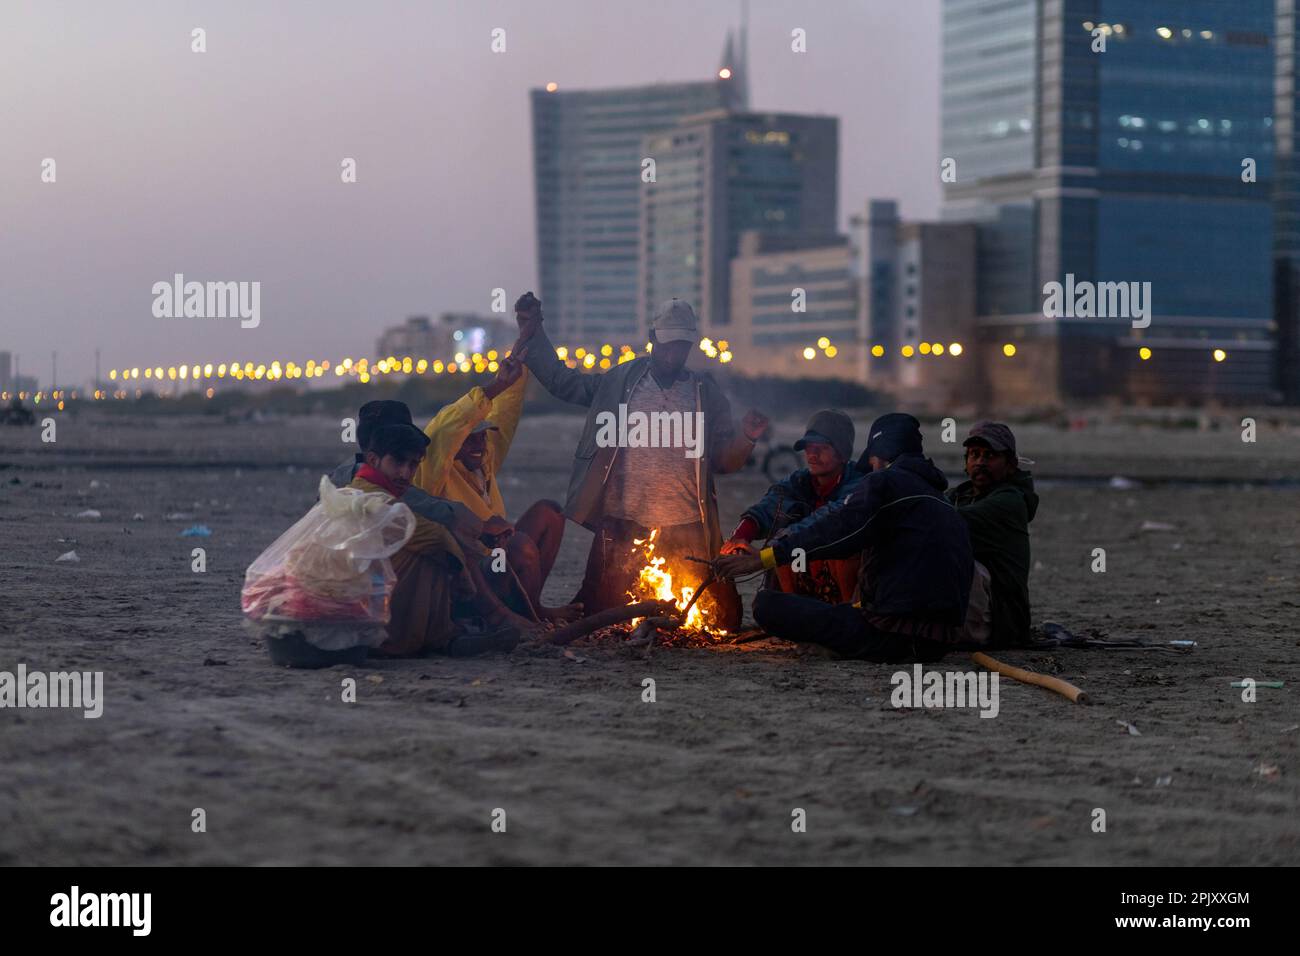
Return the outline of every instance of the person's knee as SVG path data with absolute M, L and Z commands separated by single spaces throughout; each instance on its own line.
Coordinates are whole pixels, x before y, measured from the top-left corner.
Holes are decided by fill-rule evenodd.
M 513 567 L 531 566 L 537 563 L 539 556 L 537 545 L 527 533 L 517 532 L 510 536 L 507 543 L 507 559 Z
M 521 520 L 530 518 L 543 521 L 552 522 L 556 520 L 563 520 L 563 507 L 557 501 L 550 499 L 539 499 L 529 506 Z

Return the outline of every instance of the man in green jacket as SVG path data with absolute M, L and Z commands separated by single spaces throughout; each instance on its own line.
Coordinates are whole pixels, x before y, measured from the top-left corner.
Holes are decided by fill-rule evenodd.
M 1028 582 L 1031 559 L 1029 524 L 1036 514 L 1039 498 L 1035 491 L 1031 473 L 1020 468 L 1022 462 L 1017 453 L 1014 435 L 1007 425 L 989 421 L 976 422 L 965 441 L 965 470 L 969 480 L 949 492 L 947 496 L 967 524 L 975 560 L 987 568 L 991 581 L 991 610 L 992 646 L 1015 646 L 1027 643 L 1030 631 L 1030 606 Z
M 651 353 L 595 374 L 571 369 L 559 358 L 544 329 L 540 302 L 529 292 L 515 304 L 521 346 L 532 339 L 525 363 L 539 382 L 556 398 L 589 407 L 586 424 L 577 448 L 564 514 L 595 533 L 580 593 L 575 598 L 589 614 L 629 602 L 638 571 L 646 564 L 645 543 L 654 530 L 654 556 L 666 558 L 675 596 L 699 585 L 708 566 L 684 560 L 688 555 L 708 559 L 718 554 L 723 541 L 712 475 L 741 469 L 769 424 L 765 415 L 751 408 L 737 432 L 728 400 L 711 377 L 688 370 L 685 364 L 700 342 L 695 312 L 684 300 L 672 299 L 657 310 L 650 333 Z M 740 625 L 742 609 L 734 584 L 719 581 L 701 599 L 715 626 L 732 630 Z

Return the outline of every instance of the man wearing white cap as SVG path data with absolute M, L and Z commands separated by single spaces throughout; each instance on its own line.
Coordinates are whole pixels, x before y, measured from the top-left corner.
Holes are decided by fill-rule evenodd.
M 673 298 L 656 310 L 650 333 L 651 353 L 601 373 L 583 373 L 562 363 L 544 329 L 540 302 L 529 292 L 515 304 L 521 343 L 533 339 L 525 363 L 540 383 L 558 398 L 590 408 L 576 455 L 564 514 L 596 533 L 578 597 L 588 613 L 628 603 L 637 570 L 646 562 L 635 541 L 657 528 L 656 555 L 668 558 L 675 586 L 695 587 L 705 575 L 705 566 L 681 560 L 688 555 L 712 558 L 723 544 L 712 475 L 740 469 L 770 424 L 763 414 L 751 408 L 737 432 L 728 400 L 711 377 L 685 368 L 699 341 L 697 318 L 688 302 Z M 685 421 L 692 448 L 677 442 L 637 442 L 635 429 L 619 428 L 612 443 L 610 421 L 636 421 L 639 415 L 643 421 Z M 734 584 L 721 583 L 710 588 L 701 601 L 719 627 L 732 629 L 740 625 L 742 609 Z

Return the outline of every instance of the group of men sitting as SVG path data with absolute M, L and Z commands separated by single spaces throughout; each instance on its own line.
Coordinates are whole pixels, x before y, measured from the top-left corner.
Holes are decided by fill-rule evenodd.
M 683 586 L 697 587 L 711 568 L 686 557 L 710 556 L 718 580 L 701 598 L 717 628 L 738 628 L 743 612 L 735 578 L 766 572 L 752 610 L 757 625 L 777 637 L 823 645 L 839 655 L 878 661 L 934 660 L 955 647 L 1018 644 L 1029 636 L 1029 525 L 1038 504 L 1030 473 L 1021 470 L 1012 433 L 1004 424 L 980 422 L 965 440 L 967 481 L 954 489 L 924 453 L 918 421 L 898 412 L 876 419 L 861 458 L 853 460 L 854 425 L 841 411 L 818 411 L 797 446 L 808 464 L 774 486 L 746 512 L 730 538 L 723 541 L 713 476 L 741 469 L 770 425 L 764 414 L 751 408 L 736 427 L 727 398 L 711 377 L 686 368 L 699 343 L 698 323 L 689 303 L 673 298 L 654 314 L 650 353 L 602 372 L 583 372 L 562 362 L 544 329 L 541 303 L 529 292 L 514 305 L 521 335 L 489 385 L 474 387 L 419 429 L 400 401 L 369 402 L 360 410 L 357 432 L 361 453 L 335 470 L 334 482 L 401 500 L 416 514 L 416 531 L 392 561 L 398 582 L 392 596 L 388 640 L 378 652 L 397 657 L 432 652 L 470 654 L 512 646 L 543 622 L 560 621 L 629 603 L 646 539 L 656 530 L 655 547 Z M 538 500 L 509 523 L 498 479 L 519 422 L 530 373 L 554 396 L 588 408 L 565 504 Z M 692 416 L 700 423 L 698 454 L 685 455 L 681 448 L 612 444 L 598 439 L 605 416 L 616 412 Z M 582 585 L 571 605 L 545 608 L 540 596 L 559 549 L 567 518 L 594 532 Z

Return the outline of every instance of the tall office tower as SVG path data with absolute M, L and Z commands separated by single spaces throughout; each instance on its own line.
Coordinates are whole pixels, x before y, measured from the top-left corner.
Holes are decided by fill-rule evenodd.
M 539 290 L 555 341 L 595 343 L 632 340 L 636 335 L 640 197 L 643 186 L 645 136 L 673 127 L 683 117 L 714 109 L 744 109 L 747 105 L 745 52 L 734 53 L 730 34 L 716 78 L 706 81 L 565 92 L 553 87 L 531 91 Z
M 718 111 L 684 119 L 671 129 L 646 138 L 645 154 L 655 160 L 656 180 L 644 186 L 641 193 L 640 330 L 644 333 L 658 304 L 674 296 L 691 301 L 707 334 L 725 338 L 730 320 L 730 262 L 739 252 L 742 231 L 808 237 L 814 244 L 837 231 L 838 120 L 832 117 Z
M 1156 401 L 1268 399 L 1276 394 L 1274 317 L 1272 292 L 1275 0 L 944 0 L 942 155 L 956 179 L 945 184 L 945 218 L 978 222 L 978 310 L 996 402 L 1054 402 L 1115 396 Z M 1055 282 L 1076 295 L 1059 315 L 1046 291 Z M 1016 361 L 998 363 L 1005 342 L 1017 343 Z
M 1296 0 L 1277 0 L 1275 51 L 1276 72 L 1274 125 L 1276 150 L 1275 165 L 1274 248 L 1278 386 L 1287 404 L 1300 404 L 1300 139 L 1300 85 L 1297 81 L 1297 21 Z

